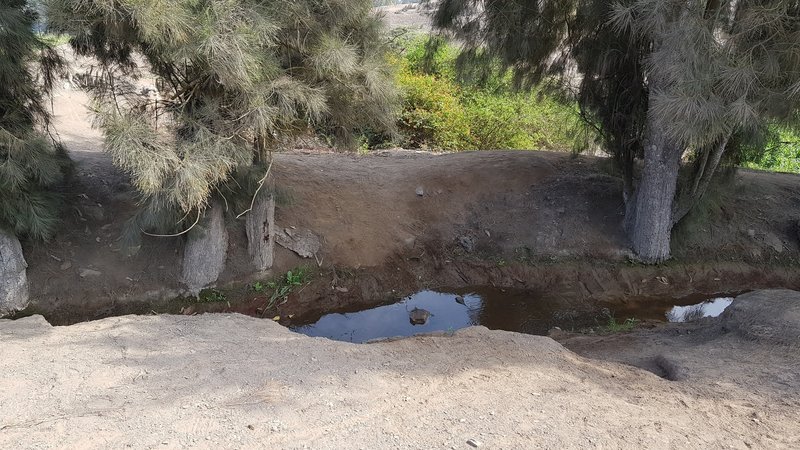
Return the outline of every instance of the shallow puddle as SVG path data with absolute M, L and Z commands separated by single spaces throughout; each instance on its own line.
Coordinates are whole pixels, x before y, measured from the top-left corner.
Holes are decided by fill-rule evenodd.
M 538 295 L 529 291 L 489 288 L 485 287 L 448 292 L 423 291 L 405 298 L 397 303 L 355 312 L 326 314 L 311 324 L 290 326 L 293 331 L 314 337 L 321 337 L 348 342 L 361 343 L 380 338 L 403 337 L 433 332 L 452 331 L 474 325 L 482 325 L 488 328 L 539 335 L 546 335 L 550 329 L 557 326 L 566 330 L 576 330 L 607 325 L 611 314 L 619 324 L 629 318 L 641 320 L 678 322 L 690 321 L 699 318 L 719 315 L 731 302 L 733 298 L 721 298 L 685 306 L 674 306 L 697 302 L 669 299 L 644 301 L 637 309 L 620 311 L 621 315 L 607 308 L 591 308 L 584 304 L 573 304 L 567 299 Z
M 332 339 L 359 343 L 379 338 L 407 336 L 438 331 L 452 331 L 472 325 L 482 325 L 489 328 L 543 335 L 554 326 L 561 326 L 569 329 L 596 324 L 596 314 L 584 306 L 580 308 L 571 308 L 568 301 L 542 297 L 527 291 L 490 288 L 478 288 L 451 292 L 423 291 L 408 297 L 397 303 L 356 312 L 328 314 L 311 324 L 291 327 L 294 331 L 311 336 L 320 336 Z M 426 317 L 424 321 L 418 319 L 416 324 L 411 319 L 416 316 Z
M 705 317 L 718 317 L 733 301 L 733 297 L 721 297 L 692 305 L 682 306 L 675 306 L 667 312 L 666 317 L 669 322 L 688 322 Z

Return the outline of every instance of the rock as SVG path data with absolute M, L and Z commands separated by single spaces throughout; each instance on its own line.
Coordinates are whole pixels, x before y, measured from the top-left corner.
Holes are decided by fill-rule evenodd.
M 468 439 L 466 443 L 472 447 L 477 448 L 481 446 L 481 443 L 478 441 L 474 439 Z
M 204 219 L 189 232 L 184 251 L 182 269 L 182 280 L 191 295 L 197 296 L 201 290 L 214 284 L 223 270 L 227 256 L 228 236 L 224 218 L 223 207 L 219 203 L 215 203 L 206 211 Z
M 264 271 L 272 267 L 274 258 L 275 232 L 275 223 L 274 219 L 275 205 L 274 197 L 271 193 L 261 192 L 255 200 L 252 210 L 248 213 L 245 224 L 248 241 L 248 252 L 257 271 Z
M 306 258 L 313 257 L 321 248 L 320 238 L 308 229 L 296 229 L 286 228 L 276 233 L 276 242 L 280 245 L 296 253 L 300 256 Z
M 102 273 L 99 271 L 93 269 L 85 268 L 80 268 L 78 272 L 80 277 L 83 278 L 100 276 Z
M 25 260 L 19 240 L 13 235 L 4 231 L 0 230 L 0 317 L 25 308 L 29 302 L 29 293 L 26 272 L 27 264 Z
M 432 314 L 428 311 L 423 309 L 415 308 L 409 313 L 409 317 L 411 324 L 416 325 L 424 325 Z
M 461 236 L 457 238 L 459 244 L 463 249 L 469 253 L 473 252 L 475 249 L 475 239 L 470 236 Z
M 790 290 L 776 289 L 774 290 L 760 290 L 741 295 L 735 298 L 732 304 L 725 309 L 719 319 L 724 331 L 732 332 L 749 339 L 781 345 L 796 346 L 800 345 L 800 292 Z
M 460 304 L 465 305 L 466 305 L 464 297 L 460 295 L 458 295 L 455 297 L 455 301 Z
M 755 230 L 753 229 L 748 229 L 747 232 L 748 236 L 752 238 L 756 237 L 755 236 Z
M 67 261 L 60 265 L 60 269 L 63 270 L 67 270 L 71 268 L 72 267 L 72 263 L 68 261 Z
M 416 195 L 421 197 L 424 196 L 424 188 L 421 186 L 420 186 L 416 188 Z

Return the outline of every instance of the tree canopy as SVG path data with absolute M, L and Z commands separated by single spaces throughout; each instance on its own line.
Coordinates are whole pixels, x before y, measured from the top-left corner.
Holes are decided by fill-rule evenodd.
M 37 14 L 22 0 L 11 0 L 0 3 L 0 227 L 17 234 L 43 239 L 51 236 L 58 221 L 60 199 L 53 189 L 63 181 L 68 162 L 64 152 L 53 143 L 43 132 L 49 124 L 50 116 L 45 106 L 43 96 L 51 90 L 54 79 L 61 65 L 60 58 L 32 31 Z
M 287 147 L 297 136 L 317 131 L 334 137 L 339 143 L 350 144 L 357 132 L 364 128 L 391 129 L 393 122 L 394 91 L 385 57 L 382 25 L 367 0 L 266 2 L 253 0 L 179 0 L 167 2 L 156 0 L 49 0 L 48 18 L 51 28 L 72 35 L 71 44 L 81 54 L 94 56 L 103 64 L 94 86 L 98 123 L 105 136 L 105 147 L 116 163 L 130 174 L 144 201 L 136 222 L 143 229 L 173 229 L 198 219 L 212 198 L 253 192 L 253 180 L 263 177 L 271 151 Z M 155 75 L 157 95 L 141 96 L 142 82 L 136 79 L 148 71 Z

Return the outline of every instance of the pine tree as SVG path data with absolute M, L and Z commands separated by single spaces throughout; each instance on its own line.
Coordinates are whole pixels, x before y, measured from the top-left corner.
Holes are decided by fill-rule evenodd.
M 43 101 L 43 95 L 50 91 L 55 76 L 61 65 L 60 58 L 32 31 L 37 14 L 22 0 L 8 0 L 0 3 L 0 227 L 17 235 L 40 239 L 46 239 L 52 235 L 58 222 L 60 198 L 54 189 L 62 182 L 69 163 L 62 149 L 42 132 L 47 128 L 50 117 Z
M 442 0 L 434 17 L 434 26 L 464 41 L 463 65 L 495 59 L 513 71 L 521 88 L 559 78 L 568 89 L 578 83 L 578 98 L 584 118 L 597 127 L 625 174 L 626 227 L 634 250 L 644 262 L 659 262 L 669 258 L 671 229 L 702 196 L 725 153 L 730 152 L 732 137 L 754 133 L 770 121 L 795 121 L 800 92 L 800 7 L 798 2 L 785 0 L 688 2 L 675 0 L 545 0 L 537 3 L 524 0 Z M 675 202 L 682 157 L 688 154 L 693 165 L 679 201 Z M 636 159 L 644 160 L 638 184 L 634 173 Z
M 98 122 L 105 138 L 105 147 L 117 165 L 128 172 L 142 196 L 142 208 L 135 221 L 137 228 L 164 231 L 184 228 L 197 221 L 214 198 L 233 205 L 235 198 L 246 198 L 246 205 L 268 170 L 271 152 L 289 146 L 297 136 L 318 131 L 335 137 L 341 145 L 350 145 L 360 128 L 391 129 L 394 93 L 384 53 L 381 21 L 373 15 L 369 0 L 294 0 L 282 2 L 247 0 L 49 0 L 47 11 L 50 27 L 72 35 L 71 44 L 80 54 L 95 56 L 103 66 L 94 83 Z M 156 75 L 157 96 L 142 96 L 135 78 L 148 71 Z

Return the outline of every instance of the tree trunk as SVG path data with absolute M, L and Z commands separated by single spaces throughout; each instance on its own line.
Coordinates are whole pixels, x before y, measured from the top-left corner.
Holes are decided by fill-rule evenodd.
M 225 263 L 227 257 L 228 235 L 225 224 L 224 207 L 215 201 L 205 212 L 205 217 L 187 234 L 187 240 L 184 250 L 182 272 L 182 280 L 191 295 L 197 296 L 201 290 L 214 284 L 224 269 Z
M 264 192 L 260 192 L 254 202 L 252 209 L 248 214 L 245 225 L 248 241 L 248 250 L 254 265 L 258 271 L 264 271 L 271 268 L 273 264 L 274 249 L 275 243 L 275 222 L 274 218 L 275 206 L 274 196 L 270 193 Z
M 679 199 L 676 203 L 673 215 L 673 226 L 681 220 L 687 215 L 696 204 L 705 194 L 716 172 L 730 137 L 726 136 L 722 141 L 713 147 L 713 150 L 705 152 L 703 160 L 699 169 L 695 176 L 692 191 L 683 199 Z
M 672 226 L 673 203 L 675 198 L 681 153 L 679 146 L 669 140 L 655 121 L 649 121 L 644 156 L 644 164 L 641 179 L 636 194 L 635 205 L 628 210 L 633 214 L 632 220 L 625 219 L 630 225 L 628 231 L 634 252 L 643 262 L 652 264 L 662 262 L 670 257 L 670 241 Z

